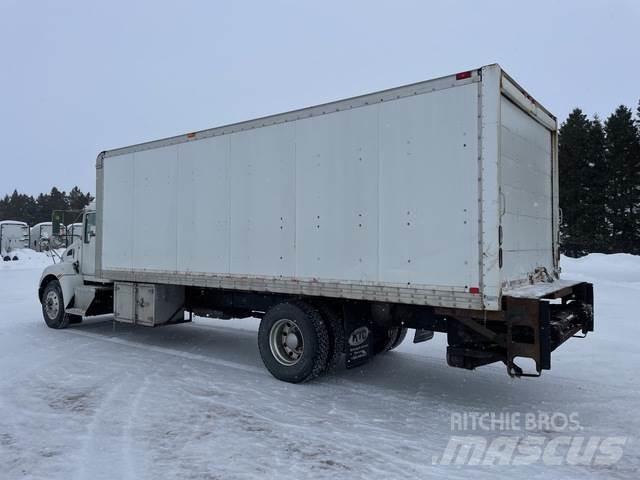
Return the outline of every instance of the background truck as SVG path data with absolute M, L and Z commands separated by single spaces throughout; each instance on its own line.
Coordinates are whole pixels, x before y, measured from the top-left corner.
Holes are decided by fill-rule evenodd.
M 343 361 L 351 368 L 400 344 L 409 328 L 415 329 L 414 342 L 427 341 L 438 331 L 448 335 L 447 363 L 469 369 L 501 360 L 511 376 L 536 375 L 550 367 L 550 353 L 571 336 L 593 330 L 593 285 L 559 279 L 557 120 L 495 64 L 445 77 L 285 113 L 99 153 L 97 160 L 97 201 L 84 214 L 82 239 L 66 249 L 62 262 L 45 269 L 38 289 L 45 321 L 51 328 L 62 328 L 87 316 L 113 312 L 115 321 L 154 326 L 190 321 L 192 314 L 222 318 L 260 317 L 258 344 L 266 368 L 278 379 L 297 383 L 318 376 Z M 521 358 L 535 366 L 525 371 L 517 364 Z
M 18 257 L 15 251 L 20 249 L 27 248 L 29 244 L 29 228 L 26 222 L 10 220 L 6 220 L 4 221 L 0 221 L 0 256 L 4 261 L 17 260 Z
M 64 237 L 54 232 L 54 222 L 42 222 L 35 225 L 30 228 L 30 248 L 36 251 L 47 251 L 51 249 L 58 249 L 65 245 Z M 59 224 L 59 231 L 65 231 L 66 227 L 62 224 Z

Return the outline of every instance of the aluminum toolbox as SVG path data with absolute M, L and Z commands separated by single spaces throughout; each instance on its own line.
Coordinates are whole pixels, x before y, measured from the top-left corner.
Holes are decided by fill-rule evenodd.
M 179 286 L 120 282 L 115 282 L 114 293 L 115 319 L 122 322 L 150 326 L 154 326 L 182 320 L 184 316 L 184 288 Z

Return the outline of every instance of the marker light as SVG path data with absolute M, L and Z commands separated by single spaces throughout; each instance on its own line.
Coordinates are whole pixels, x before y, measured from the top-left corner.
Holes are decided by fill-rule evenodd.
M 467 71 L 465 72 L 461 72 L 457 74 L 456 75 L 456 80 L 461 80 L 471 78 L 472 72 L 473 71 Z

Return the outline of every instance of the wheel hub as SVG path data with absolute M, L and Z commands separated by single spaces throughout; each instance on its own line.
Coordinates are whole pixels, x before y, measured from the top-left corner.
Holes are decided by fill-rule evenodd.
M 281 364 L 287 366 L 292 366 L 298 363 L 304 351 L 304 343 L 302 334 L 296 323 L 288 319 L 279 319 L 272 327 L 269 334 L 269 343 L 272 355 Z
M 290 333 L 286 336 L 285 343 L 286 345 L 289 349 L 294 350 L 298 347 L 298 338 L 294 333 Z
M 60 305 L 59 298 L 55 291 L 49 291 L 45 299 L 45 310 L 48 317 L 53 320 L 58 316 Z

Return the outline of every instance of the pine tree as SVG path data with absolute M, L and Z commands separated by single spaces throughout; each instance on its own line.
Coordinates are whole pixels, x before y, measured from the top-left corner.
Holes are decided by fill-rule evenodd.
M 632 213 L 632 217 L 635 221 L 635 233 L 632 250 L 630 253 L 640 254 L 640 101 L 639 99 L 636 114 L 637 112 L 636 125 L 637 126 L 636 133 L 636 141 L 635 143 L 637 147 L 636 152 L 635 173 L 634 206 Z
M 69 193 L 68 198 L 69 208 L 72 210 L 81 210 L 87 206 L 93 199 L 89 192 L 85 194 L 80 190 L 78 186 L 75 186 Z
M 33 196 L 20 193 L 16 190 L 10 195 L 6 195 L 0 199 L 0 220 L 15 220 L 27 222 L 30 226 L 42 222 L 51 222 L 53 210 L 67 211 L 71 209 L 76 210 L 80 210 L 87 206 L 93 199 L 90 193 L 83 193 L 76 185 L 68 195 L 54 186 L 48 194 L 39 194 L 35 200 Z M 73 220 L 73 217 L 65 217 L 64 220 Z
M 591 234 L 587 247 L 587 252 L 608 252 L 610 247 L 611 230 L 608 218 L 607 209 L 608 200 L 607 195 L 607 190 L 609 170 L 605 153 L 605 133 L 602 123 L 596 114 L 590 124 L 588 152 L 587 159 L 588 169 L 583 190 L 585 205 L 588 212 L 588 221 Z
M 640 190 L 638 189 L 640 172 L 640 136 L 631 111 L 628 107 L 622 105 L 605 121 L 607 163 L 609 167 L 608 191 L 607 195 L 610 207 L 610 218 L 612 230 L 611 243 L 612 251 L 621 252 L 640 253 L 640 236 L 638 216 L 640 212 Z
M 33 220 L 33 213 L 35 206 L 35 201 L 32 197 L 25 194 L 20 194 L 15 189 L 10 198 L 11 210 L 11 214 L 14 219 L 26 222 L 30 224 Z
M 34 224 L 37 223 L 50 221 L 51 213 L 49 207 L 50 203 L 49 196 L 50 195 L 41 193 L 36 197 L 36 205 L 34 211 Z
M 563 251 L 570 256 L 578 256 L 587 252 L 590 242 L 591 232 L 587 201 L 584 194 L 584 187 L 589 176 L 589 160 L 591 123 L 586 116 L 580 109 L 576 108 L 561 126 L 559 133 L 559 173 L 560 177 L 559 200 L 563 215 L 563 221 L 561 227 L 562 236 L 561 241 Z
M 10 199 L 9 195 L 4 194 L 6 195 L 0 200 L 0 220 L 9 220 L 11 216 L 10 205 Z
M 50 198 L 51 204 L 50 206 L 52 211 L 55 210 L 69 210 L 69 202 L 65 191 L 61 191 L 56 188 L 58 187 L 53 187 L 50 193 Z

